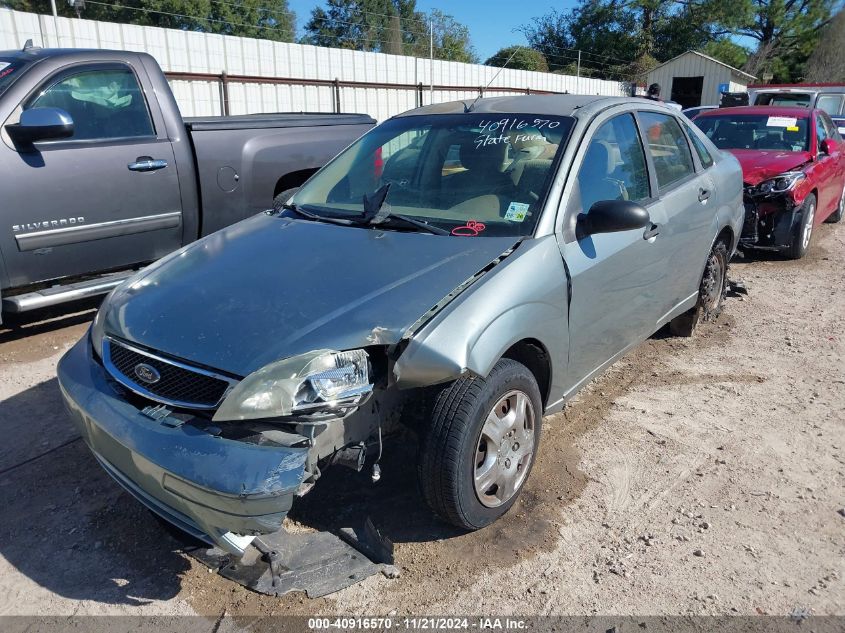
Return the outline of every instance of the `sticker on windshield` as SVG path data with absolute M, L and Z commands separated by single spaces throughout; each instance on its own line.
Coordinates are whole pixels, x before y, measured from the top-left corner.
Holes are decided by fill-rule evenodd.
M 768 116 L 767 127 L 776 127 L 791 128 L 796 127 L 797 122 L 797 118 L 786 117 L 780 116 Z
M 525 220 L 530 205 L 526 203 L 510 202 L 510 203 L 505 215 L 506 220 L 517 222 L 522 222 Z
M 799 132 L 800 130 L 801 129 L 797 126 L 790 126 L 786 128 L 787 131 L 792 132 Z

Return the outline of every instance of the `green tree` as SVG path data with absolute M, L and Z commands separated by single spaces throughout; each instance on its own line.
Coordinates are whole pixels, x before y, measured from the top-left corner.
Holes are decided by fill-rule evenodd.
M 845 9 L 841 9 L 834 17 L 821 31 L 818 45 L 811 54 L 806 65 L 805 80 L 809 82 L 845 82 Z
M 476 61 L 477 57 L 472 47 L 467 27 L 441 11 L 435 9 L 428 14 L 416 10 L 416 0 L 326 0 L 325 7 L 315 7 L 305 27 L 306 33 L 301 42 L 313 45 L 428 57 L 430 49 L 430 24 L 433 24 L 435 58 L 444 60 L 469 62 Z
M 87 2 L 82 12 L 82 17 L 97 20 L 155 26 L 185 30 L 226 34 L 291 42 L 294 38 L 295 28 L 295 16 L 289 9 L 287 0 L 159 0 L 133 0 L 133 5 L 126 4 L 119 7 L 109 0 Z M 0 4 L 14 9 L 44 14 L 51 14 L 50 0 L 0 0 Z M 57 12 L 64 17 L 76 17 L 76 11 L 63 0 L 56 0 Z
M 506 66 L 509 68 L 532 71 L 549 72 L 549 66 L 545 58 L 542 53 L 534 49 L 524 46 L 510 46 L 500 50 L 484 62 L 488 66 Z
M 749 56 L 749 51 L 744 47 L 738 44 L 726 37 L 707 43 L 701 50 L 705 54 L 736 68 L 742 68 L 747 61 Z
M 757 40 L 757 45 L 744 67 L 747 72 L 759 77 L 770 76 L 776 82 L 791 82 L 801 80 L 805 74 L 807 61 L 819 42 L 819 30 L 829 22 L 834 0 L 743 0 L 747 3 L 754 3 L 745 11 L 746 19 L 735 33 Z M 837 46 L 843 47 L 841 40 Z

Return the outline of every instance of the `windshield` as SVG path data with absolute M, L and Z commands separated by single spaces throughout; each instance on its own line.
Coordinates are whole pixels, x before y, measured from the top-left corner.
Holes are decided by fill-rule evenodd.
M 785 93 L 775 92 L 773 93 L 766 93 L 758 94 L 755 101 L 755 105 L 783 106 L 790 107 L 802 107 L 809 108 L 812 100 L 812 94 L 806 93 Z
M 4 92 L 22 72 L 23 67 L 27 64 L 21 60 L 11 59 L 6 59 L 0 58 L 0 95 Z
M 574 121 L 571 117 L 555 117 L 525 114 L 470 114 L 409 116 L 391 119 L 363 136 L 311 179 L 291 200 L 295 205 L 312 214 L 344 218 L 360 218 L 365 211 L 363 196 L 371 198 L 385 185 L 390 185 L 385 200 L 392 214 L 420 221 L 456 236 L 493 236 L 528 235 L 533 232 L 553 173 L 554 160 L 564 145 Z M 409 229 L 407 221 L 404 226 L 383 224 L 389 228 Z
M 786 116 L 757 114 L 753 115 L 727 115 L 713 116 L 703 115 L 698 117 L 693 121 L 719 149 L 747 149 L 764 150 L 807 151 L 809 144 L 808 119 Z

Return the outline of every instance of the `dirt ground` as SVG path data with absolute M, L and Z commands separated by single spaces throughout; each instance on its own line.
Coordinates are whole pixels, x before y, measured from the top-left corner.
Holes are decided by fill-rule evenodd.
M 0 614 L 204 614 L 214 620 L 223 615 L 308 614 L 540 614 L 788 614 L 798 607 L 816 614 L 845 614 L 845 223 L 819 227 L 809 257 L 799 263 L 763 255 L 734 261 L 731 277 L 745 281 L 749 295 L 729 298 L 724 315 L 690 339 L 675 339 L 661 332 L 623 359 L 558 414 L 545 420 L 542 452 L 521 501 L 500 523 L 476 533 L 461 534 L 428 515 L 416 490 L 405 446 L 398 446 L 385 463 L 380 484 L 332 473 L 294 507 L 293 519 L 312 527 L 346 518 L 352 505 L 366 512 L 395 545 L 399 579 L 377 576 L 324 599 L 311 600 L 299 593 L 275 598 L 254 594 L 216 575 L 179 551 L 179 545 L 99 468 L 65 418 L 53 372 L 60 355 L 82 335 L 93 314 L 90 304 L 77 313 L 43 315 L 0 331 L 0 589 Z

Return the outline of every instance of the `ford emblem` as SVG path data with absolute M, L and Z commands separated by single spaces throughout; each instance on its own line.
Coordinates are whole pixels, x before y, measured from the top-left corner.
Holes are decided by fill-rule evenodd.
M 160 372 L 150 365 L 145 363 L 140 363 L 134 367 L 134 373 L 136 377 L 144 383 L 149 384 L 156 384 L 161 378 Z

